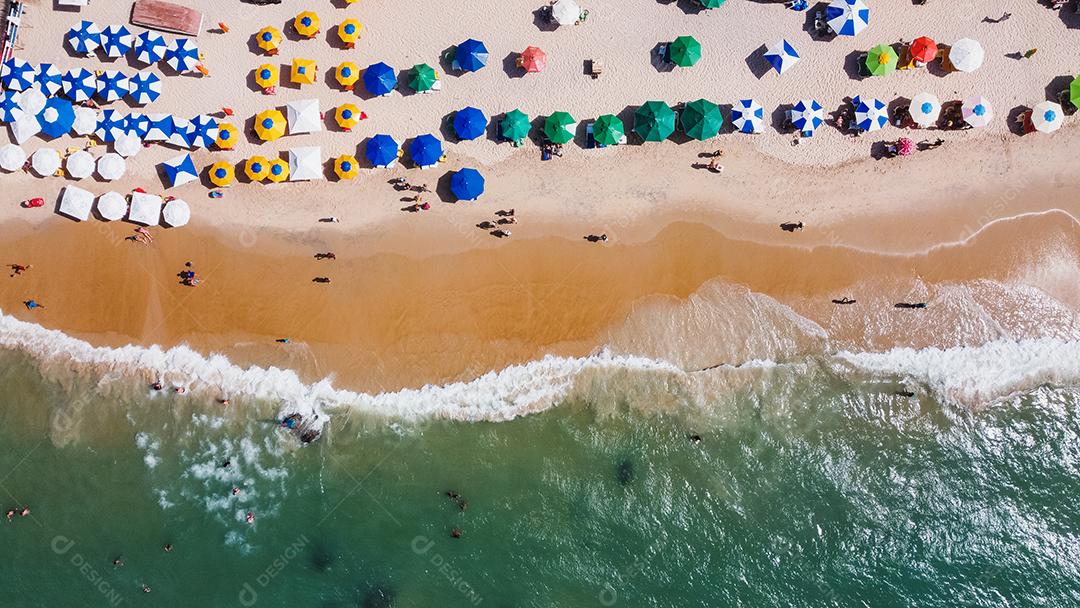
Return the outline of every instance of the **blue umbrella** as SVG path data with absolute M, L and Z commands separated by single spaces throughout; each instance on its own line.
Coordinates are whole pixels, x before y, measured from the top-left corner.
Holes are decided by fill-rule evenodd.
M 8 123 L 16 121 L 24 114 L 16 99 L 17 93 L 13 91 L 5 90 L 0 93 L 0 123 Z
M 107 57 L 116 58 L 124 56 L 131 50 L 133 41 L 133 36 L 126 26 L 122 25 L 108 25 L 102 33 L 101 38 L 102 47 Z
M 132 101 L 140 106 L 154 101 L 162 94 L 162 82 L 160 77 L 154 72 L 138 72 L 130 78 L 129 85 L 129 95 Z
M 443 154 L 443 148 L 441 140 L 430 134 L 425 134 L 419 136 L 414 139 L 410 146 L 410 156 L 412 160 L 417 166 L 422 168 L 436 165 L 440 160 Z
M 487 119 L 479 109 L 470 106 L 456 112 L 454 119 L 454 126 L 455 132 L 460 139 L 465 140 L 473 140 L 483 135 L 487 126 Z
M 203 148 L 208 147 L 215 143 L 219 130 L 218 121 L 213 117 L 206 115 L 199 115 L 191 119 L 188 131 L 188 137 L 192 147 Z
M 765 57 L 778 73 L 782 74 L 799 61 L 800 57 L 798 53 L 792 45 L 785 38 L 768 47 L 766 52 Z
M 62 88 L 64 95 L 73 101 L 78 102 L 86 101 L 90 99 L 96 94 L 97 88 L 97 80 L 95 74 L 84 68 L 71 69 L 62 76 Z
M 870 10 L 863 0 L 833 0 L 826 9 L 825 17 L 828 25 L 837 35 L 848 36 L 855 36 L 865 28 L 868 24 Z
M 855 96 L 852 101 L 855 111 L 856 126 L 863 131 L 873 131 L 883 128 L 888 122 L 888 118 L 886 104 L 880 100 L 875 98 L 862 99 L 860 96 Z
M 792 107 L 791 114 L 792 125 L 805 135 L 812 135 L 824 122 L 824 114 L 822 106 L 815 100 L 808 99 L 806 100 L 801 100 Z
M 731 113 L 732 124 L 739 131 L 743 133 L 760 133 L 761 131 L 764 118 L 764 111 L 762 106 L 752 99 L 743 99 L 734 104 Z
M 455 58 L 458 65 L 462 70 L 469 72 L 474 72 L 479 70 L 487 64 L 489 53 L 484 43 L 474 39 L 469 39 L 459 44 L 456 50 Z
M 199 62 L 199 51 L 194 40 L 189 38 L 177 38 L 168 45 L 165 52 L 165 62 L 178 73 L 183 73 L 192 71 Z
M 376 96 L 380 96 L 388 94 L 393 91 L 397 84 L 397 78 L 394 69 L 382 62 L 370 65 L 363 74 L 363 79 L 365 86 L 369 93 Z
M 110 109 L 103 110 L 99 118 L 95 136 L 104 143 L 111 143 L 119 136 L 125 133 L 126 121 L 125 117 L 119 115 L 117 111 Z
M 399 145 L 391 136 L 383 134 L 377 134 L 369 139 L 366 146 L 366 157 L 375 167 L 387 167 L 397 160 L 399 151 Z
M 24 60 L 15 57 L 11 57 L 5 61 L 0 69 L 0 82 L 5 90 L 20 91 L 30 88 L 34 83 L 36 79 L 35 69 L 31 64 Z
M 458 199 L 467 201 L 476 200 L 484 191 L 485 181 L 483 177 L 476 169 L 470 168 L 464 168 L 454 173 L 451 179 L 451 190 Z
M 131 113 L 126 117 L 124 127 L 124 132 L 129 135 L 133 135 L 143 139 L 147 136 L 151 127 L 151 119 L 146 115 L 139 113 Z
M 118 100 L 130 93 L 130 82 L 127 76 L 123 73 L 116 70 L 105 70 L 97 78 L 96 92 L 98 98 L 105 102 L 110 102 Z
M 147 117 L 149 121 L 149 127 L 146 135 L 143 136 L 144 140 L 149 141 L 167 141 L 172 137 L 176 129 L 175 122 L 173 116 L 168 114 L 155 114 Z
M 173 116 L 174 131 L 168 139 L 168 143 L 177 147 L 186 148 L 192 148 L 192 143 L 191 138 L 194 133 L 190 120 L 179 118 Z
M 48 138 L 56 138 L 69 132 L 72 128 L 75 118 L 72 102 L 62 98 L 55 97 L 47 99 L 44 109 L 36 116 L 41 128 L 41 134 Z
M 169 160 L 163 163 L 163 170 L 171 186 L 175 186 L 185 184 L 198 178 L 198 173 L 190 155 L 185 153 Z
M 70 29 L 67 35 L 67 41 L 75 52 L 82 55 L 89 55 L 102 44 L 102 34 L 100 28 L 92 22 L 83 20 L 80 24 Z
M 167 48 L 167 44 L 163 36 L 154 32 L 146 31 L 137 36 L 133 46 L 136 60 L 140 62 L 148 65 L 160 62 L 163 58 Z
M 48 96 L 55 96 L 62 88 L 62 73 L 52 64 L 44 63 L 39 65 L 35 77 L 37 83 L 43 92 Z

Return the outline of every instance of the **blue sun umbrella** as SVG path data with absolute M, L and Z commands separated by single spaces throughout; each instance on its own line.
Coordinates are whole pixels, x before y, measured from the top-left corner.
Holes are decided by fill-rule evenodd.
M 792 107 L 791 114 L 792 125 L 797 129 L 805 136 L 810 136 L 824 123 L 824 114 L 822 106 L 815 100 L 806 99 L 808 100 L 801 100 Z
M 97 88 L 97 80 L 94 73 L 84 68 L 78 68 L 67 71 L 62 78 L 62 86 L 63 94 L 74 102 L 81 102 L 89 100 L 96 94 Z
M 149 65 L 157 63 L 163 59 L 167 48 L 167 44 L 165 38 L 159 34 L 149 31 L 145 31 L 137 36 L 133 45 L 134 57 L 138 62 Z
M 146 138 L 151 128 L 151 119 L 146 115 L 136 112 L 128 115 L 125 120 L 124 132 L 129 135 L 133 135 L 142 139 Z
M 369 139 L 367 143 L 365 153 L 368 160 L 376 167 L 387 167 L 397 160 L 399 151 L 399 145 L 391 136 L 384 134 L 377 134 Z
M 47 99 L 44 109 L 36 116 L 41 128 L 40 133 L 48 138 L 56 138 L 68 133 L 72 128 L 75 118 L 72 101 L 57 97 Z
M 173 116 L 174 129 L 172 135 L 168 138 L 167 143 L 180 148 L 191 148 L 192 125 L 189 120 Z
M 20 118 L 24 113 L 18 103 L 16 97 L 18 92 L 6 90 L 0 93 L 0 123 L 9 123 L 14 122 Z
M 484 191 L 485 181 L 483 177 L 476 169 L 470 168 L 464 168 L 452 174 L 451 183 L 451 190 L 457 199 L 468 201 L 475 200 L 481 196 Z
M 764 111 L 762 106 L 752 99 L 743 99 L 733 105 L 731 113 L 732 124 L 739 132 L 751 134 L 761 132 L 764 118 Z
M 474 72 L 479 70 L 487 64 L 489 53 L 484 43 L 474 39 L 468 39 L 457 46 L 455 57 L 457 63 L 461 70 L 469 72 Z
M 35 76 L 35 80 L 42 92 L 49 96 L 53 96 L 59 93 L 62 88 L 62 73 L 53 64 L 43 63 L 38 66 Z
M 83 55 L 89 55 L 101 45 L 102 39 L 102 34 L 101 30 L 97 25 L 90 21 L 83 20 L 80 24 L 70 29 L 67 35 L 67 40 L 72 49 L 77 53 Z
M 798 53 L 792 45 L 785 38 L 767 48 L 765 57 L 778 73 L 782 74 L 799 61 L 800 57 Z
M 167 179 L 171 186 L 178 186 L 198 179 L 198 173 L 196 168 L 190 155 L 186 153 L 164 162 L 162 166 Z
M 149 126 L 147 133 L 143 137 L 145 141 L 168 141 L 173 135 L 176 129 L 175 121 L 173 116 L 168 114 L 154 114 L 148 116 Z
M 219 130 L 218 121 L 213 117 L 206 115 L 199 115 L 191 119 L 188 129 L 188 139 L 192 147 L 199 148 L 209 147 L 216 142 Z
M 105 102 L 110 102 L 118 100 L 130 93 L 130 82 L 127 76 L 123 73 L 116 70 L 107 70 L 99 74 L 97 78 L 96 92 L 99 99 Z
M 463 140 L 473 140 L 483 135 L 487 126 L 487 119 L 483 113 L 477 108 L 469 106 L 460 110 L 455 113 L 453 124 L 456 135 Z
M 157 100 L 162 92 L 162 80 L 155 72 L 138 72 L 131 77 L 129 83 L 129 97 L 136 105 L 145 105 Z
M 167 45 L 164 58 L 167 64 L 179 73 L 183 73 L 193 71 L 199 62 L 199 50 L 194 40 L 189 38 L 177 38 Z
M 103 110 L 99 118 L 95 136 L 101 141 L 107 143 L 111 143 L 119 136 L 125 133 L 126 122 L 126 118 L 122 116 L 114 109 Z
M 386 95 L 393 91 L 397 84 L 397 79 L 394 69 L 382 62 L 370 65 L 364 72 L 363 79 L 366 88 L 370 94 L 377 96 Z
M 826 9 L 825 17 L 828 25 L 837 35 L 846 36 L 854 36 L 867 27 L 868 23 L 870 10 L 863 0 L 833 0 Z
M 0 68 L 0 82 L 5 90 L 20 91 L 30 88 L 36 80 L 36 71 L 33 65 L 26 61 L 15 57 L 5 60 Z
M 133 36 L 126 26 L 122 25 L 109 25 L 103 31 L 101 37 L 101 45 L 107 57 L 116 58 L 124 56 L 131 50 L 133 43 Z
M 869 132 L 878 130 L 885 126 L 888 121 L 887 111 L 885 103 L 878 99 L 874 98 L 863 99 L 859 96 L 855 96 L 852 101 L 855 111 L 855 118 L 856 126 L 861 130 Z
M 425 134 L 417 137 L 413 140 L 410 146 L 410 156 L 414 164 L 421 168 L 424 168 L 436 165 L 440 160 L 443 154 L 443 148 L 442 141 L 431 134 Z

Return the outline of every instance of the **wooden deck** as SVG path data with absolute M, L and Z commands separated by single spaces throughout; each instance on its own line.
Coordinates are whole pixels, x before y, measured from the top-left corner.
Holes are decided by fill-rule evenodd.
M 199 11 L 176 4 L 159 0 L 138 0 L 133 4 L 131 19 L 132 24 L 143 27 L 193 36 L 198 36 L 202 28 L 203 15 Z

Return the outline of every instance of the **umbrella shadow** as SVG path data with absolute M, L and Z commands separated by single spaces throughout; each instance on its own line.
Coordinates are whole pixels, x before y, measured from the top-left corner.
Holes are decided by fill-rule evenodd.
M 244 137 L 248 143 L 257 145 L 263 143 L 256 133 L 255 130 L 255 116 L 253 115 L 246 118 L 244 121 L 242 129 Z
M 453 171 L 447 171 L 439 177 L 436 183 L 435 193 L 439 200 L 445 203 L 456 203 L 457 201 L 456 197 L 453 193 L 451 187 L 452 178 L 455 172 Z
M 258 70 L 258 66 L 248 72 L 246 79 L 246 84 L 248 89 L 253 92 L 257 92 L 261 93 L 264 89 L 257 82 L 257 77 L 256 73 Z
M 762 79 L 773 67 L 766 58 L 767 46 L 763 44 L 752 52 L 745 58 L 745 62 L 749 70 L 758 80 Z
M 624 131 L 627 138 L 627 144 L 632 145 L 641 145 L 644 143 L 633 130 L 635 113 L 640 106 L 638 105 L 627 105 L 615 115 L 623 122 L 624 127 Z
M 1072 75 L 1061 75 L 1052 79 L 1045 88 L 1045 93 L 1046 99 L 1060 104 L 1067 115 L 1071 115 L 1076 110 L 1069 100 L 1070 86 L 1074 78 Z
M 733 106 L 732 104 L 718 104 L 722 114 L 725 118 L 718 134 L 720 135 L 727 134 L 731 134 L 735 132 L 735 130 L 732 124 L 731 117 Z
M 544 116 L 535 116 L 530 122 L 530 132 L 528 137 L 535 145 L 540 146 L 544 145 L 546 142 L 546 137 L 543 131 L 543 127 L 546 117 Z
M 454 62 L 458 45 L 451 45 L 440 52 L 439 59 L 439 64 L 443 73 L 449 76 L 460 76 L 465 72 L 454 68 Z
M 489 120 L 486 130 L 486 135 L 488 139 L 496 143 L 503 143 L 503 139 L 501 136 L 500 125 L 502 121 L 506 116 L 505 112 L 496 116 L 492 116 Z
M 944 47 L 946 45 L 940 45 L 938 56 L 924 67 L 932 75 L 941 78 L 948 76 L 951 72 L 945 68 L 943 59 Z
M 460 141 L 454 128 L 454 119 L 456 115 L 457 111 L 453 111 L 443 116 L 440 123 L 439 132 L 445 142 L 458 142 Z
M 820 2 L 807 8 L 803 29 L 813 41 L 822 42 L 828 42 L 833 40 L 836 36 L 827 25 L 824 18 L 825 13 L 828 3 L 824 2 Z
M 658 73 L 664 73 L 672 72 L 677 65 L 669 59 L 668 52 L 671 42 L 659 42 L 650 49 L 650 63 Z
M 906 112 L 910 116 L 910 105 L 911 101 L 909 98 L 900 96 L 890 101 L 887 105 L 887 110 L 890 124 L 895 127 L 900 128 L 906 128 L 905 126 L 897 123 L 903 116 Z M 941 105 L 944 109 L 945 104 Z
M 265 52 L 259 47 L 258 40 L 258 33 L 256 32 L 250 35 L 247 40 L 247 47 L 248 53 L 258 56 L 263 54 Z
M 855 50 L 845 56 L 844 65 L 844 70 L 850 79 L 860 81 L 870 77 L 871 75 L 866 65 L 867 51 Z
M 1058 16 L 1068 29 L 1080 29 L 1080 4 L 1074 3 L 1073 9 L 1071 10 L 1064 8 L 1058 10 Z
M 1027 134 L 1023 117 L 1033 109 L 1029 106 L 1021 105 L 1015 107 L 1010 110 L 1007 116 L 1007 123 L 1010 131 L 1015 135 L 1022 136 Z
M 303 85 L 293 82 L 291 78 L 292 64 L 279 64 L 279 87 L 294 90 L 302 90 Z M 320 83 L 316 82 L 316 86 Z
M 700 3 L 695 0 L 677 0 L 674 4 L 684 13 L 688 15 L 695 15 L 702 13 L 706 10 Z
M 400 93 L 403 97 L 410 97 L 419 93 L 410 86 L 408 86 L 413 71 L 412 67 L 404 69 L 398 70 L 397 73 L 398 88 Z
M 516 52 L 509 52 L 503 59 L 502 64 L 502 68 L 505 74 L 511 79 L 522 78 L 528 73 L 522 68 L 517 65 L 518 59 L 520 57 L 520 53 Z
M 281 25 L 280 30 L 284 39 L 294 42 L 300 42 L 309 41 L 309 38 L 301 35 L 294 27 L 294 19 L 291 18 Z
M 543 32 L 552 32 L 558 29 L 558 24 L 554 22 L 551 16 L 551 7 L 546 5 L 532 11 L 534 27 Z
M 771 112 L 771 124 L 774 130 L 782 134 L 788 134 L 792 133 L 796 130 L 788 118 L 788 112 L 793 109 L 794 104 L 780 104 Z
M 54 11 L 72 13 L 77 13 L 81 10 L 79 6 L 73 6 L 60 4 L 59 0 L 52 0 L 52 10 Z

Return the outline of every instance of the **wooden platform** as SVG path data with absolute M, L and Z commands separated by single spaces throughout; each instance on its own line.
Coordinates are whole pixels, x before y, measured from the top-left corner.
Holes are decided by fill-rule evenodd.
M 143 27 L 193 36 L 198 36 L 202 28 L 203 16 L 199 11 L 177 4 L 160 0 L 138 0 L 133 4 L 131 19 L 132 24 Z

